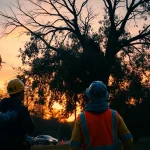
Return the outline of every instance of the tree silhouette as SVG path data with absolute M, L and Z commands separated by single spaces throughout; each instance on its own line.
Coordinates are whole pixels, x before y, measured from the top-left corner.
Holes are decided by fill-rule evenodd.
M 101 80 L 106 84 L 108 84 L 110 77 L 115 71 L 115 65 L 120 63 L 120 71 L 122 66 L 127 73 L 129 67 L 133 70 L 137 70 L 144 73 L 149 69 L 148 59 L 149 57 L 150 35 L 149 14 L 150 16 L 150 0 L 142 0 L 138 1 L 134 0 L 128 0 L 124 1 L 116 0 L 103 0 L 104 12 L 103 17 L 97 25 L 100 29 L 98 31 L 94 31 L 92 26 L 93 24 L 93 20 L 99 15 L 94 13 L 91 7 L 88 7 L 89 1 L 87 0 L 82 1 L 74 0 L 27 0 L 26 6 L 33 6 L 27 9 L 23 6 L 19 0 L 18 0 L 15 6 L 13 3 L 10 7 L 10 14 L 8 11 L 7 13 L 0 11 L 1 20 L 5 31 L 3 35 L 11 34 L 16 29 L 21 27 L 26 30 L 22 32 L 30 36 L 30 41 L 25 44 L 25 48 L 20 50 L 23 64 L 28 64 L 31 68 L 31 70 L 25 70 L 25 74 L 29 77 L 31 76 L 33 80 L 33 85 L 38 88 L 38 92 L 43 98 L 39 100 L 44 103 L 44 92 L 48 94 L 47 90 L 52 90 L 51 100 L 54 101 L 53 96 L 54 94 L 55 99 L 62 103 L 62 99 L 57 99 L 59 94 L 63 95 L 65 93 L 66 98 L 69 103 L 64 104 L 67 110 L 72 111 L 76 108 L 76 103 L 82 103 L 79 98 L 83 92 L 93 80 Z M 136 31 L 136 33 L 132 33 L 131 29 Z M 118 78 L 122 75 L 118 73 Z M 137 69 L 137 64 L 139 65 Z
M 100 52 L 99 43 L 94 42 L 90 36 L 90 30 L 91 26 L 90 22 L 95 16 L 92 11 L 92 10 L 87 7 L 87 16 L 83 19 L 82 13 L 84 8 L 88 2 L 88 0 L 83 1 L 79 7 L 77 4 L 77 0 L 65 0 L 61 1 L 57 0 L 27 0 L 28 3 L 32 5 L 31 10 L 25 9 L 22 5 L 19 0 L 18 1 L 15 7 L 13 3 L 10 7 L 10 15 L 1 11 L 0 14 L 4 22 L 3 23 L 5 29 L 9 28 L 10 30 L 8 32 L 6 31 L 5 35 L 9 34 L 17 28 L 22 27 L 29 33 L 35 36 L 38 43 L 42 41 L 40 48 L 49 49 L 49 52 L 53 52 L 57 53 L 67 50 L 57 46 L 66 41 L 64 40 L 72 33 L 80 43 L 83 51 L 95 51 Z M 135 0 L 127 1 L 123 1 L 113 0 L 115 1 L 107 0 L 103 0 L 105 8 L 104 20 L 108 20 L 100 23 L 104 23 L 103 29 L 99 31 L 104 33 L 100 36 L 106 36 L 101 39 L 102 40 L 101 44 L 105 47 L 104 66 L 102 71 L 104 72 L 102 77 L 100 79 L 107 84 L 111 71 L 111 69 L 114 64 L 115 57 L 118 52 L 122 50 L 129 55 L 137 52 L 137 53 L 149 48 L 150 25 L 145 21 L 149 20 L 149 9 L 150 1 L 148 0 L 135 1 Z M 128 22 L 132 22 L 136 27 L 138 19 L 142 19 L 144 21 L 142 29 L 140 29 L 138 35 L 132 36 L 129 30 Z M 119 9 L 125 8 L 123 16 L 118 13 Z M 33 54 L 37 50 L 35 45 L 33 52 L 30 48 L 30 52 L 29 56 Z M 59 39 L 56 45 L 55 38 Z M 24 15 L 25 21 L 23 21 L 22 16 Z M 142 46 L 139 49 L 138 45 Z M 17 11 L 14 10 L 16 7 Z M 42 19 L 44 16 L 44 20 Z

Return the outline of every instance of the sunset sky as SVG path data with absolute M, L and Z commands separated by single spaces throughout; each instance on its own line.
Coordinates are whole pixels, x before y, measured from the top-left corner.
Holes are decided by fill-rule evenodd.
M 21 59 L 17 57 L 19 54 L 19 48 L 23 48 L 26 41 L 30 38 L 24 35 L 20 37 L 18 37 L 18 36 L 21 31 L 21 29 L 17 29 L 17 30 L 8 36 L 0 39 L 0 54 L 2 58 L 3 61 L 5 62 L 7 62 L 2 64 L 2 67 L 0 71 L 0 88 L 4 88 L 5 87 L 4 84 L 6 84 L 10 79 L 15 77 L 16 73 L 14 69 L 12 68 L 16 68 L 22 66 Z M 15 0 L 1 0 L 0 3 L 0 10 L 2 11 L 6 11 L 7 13 L 8 7 L 7 5 L 9 5 L 13 2 L 15 2 Z M 99 12 L 99 8 L 101 7 L 101 4 L 99 0 L 94 0 L 94 3 L 91 3 L 95 11 Z M 61 106 L 59 104 L 55 103 L 53 107 L 54 108 L 62 109 L 61 108 Z M 73 116 L 69 118 L 68 121 L 70 121 L 74 120 L 74 116 Z M 1 26 L 0 27 L 0 34 L 1 34 L 3 30 Z
M 15 72 L 14 68 L 18 67 L 22 65 L 21 63 L 21 59 L 17 57 L 19 54 L 19 48 L 23 48 L 25 43 L 28 39 L 30 37 L 28 37 L 24 35 L 19 38 L 18 39 L 19 32 L 20 34 L 21 29 L 18 29 L 10 35 L 6 37 L 1 38 L 0 41 L 0 54 L 4 62 L 6 62 L 5 64 L 1 64 L 3 65 L 1 70 L 0 73 L 0 88 L 2 88 L 4 83 L 5 83 L 16 75 Z M 100 20 L 101 17 L 103 17 L 102 10 L 103 6 L 103 2 L 99 0 L 94 0 L 90 2 L 90 4 L 95 12 L 96 13 L 101 12 L 98 14 L 100 14 L 97 21 Z M 0 10 L 3 11 L 5 10 L 7 13 L 8 7 L 6 6 L 12 2 L 15 2 L 15 0 L 1 0 L 0 3 Z M 131 31 L 134 35 L 137 31 L 138 33 L 138 29 L 137 28 L 133 28 L 132 23 L 130 29 L 132 29 Z M 97 22 L 91 25 L 95 28 L 98 24 Z M 141 23 L 142 24 L 143 24 L 141 20 L 139 23 L 138 21 L 139 28 Z M 2 29 L 0 25 L 0 32 L 1 34 L 3 29 Z M 57 106 L 59 105 L 55 104 L 56 107 L 59 107 Z M 80 0 L 77 0 L 77 2 L 80 2 Z M 122 9 L 120 12 L 122 13 Z
M 0 72 L 0 87 L 7 81 L 11 79 L 11 78 L 15 76 L 15 72 L 13 68 L 13 67 L 15 68 L 21 66 L 21 59 L 17 57 L 19 53 L 19 48 L 23 48 L 25 43 L 28 39 L 30 37 L 28 37 L 24 35 L 20 37 L 18 37 L 18 36 L 21 31 L 21 29 L 18 29 L 10 35 L 6 37 L 1 38 L 0 41 L 0 54 L 3 60 L 4 61 L 6 62 L 3 66 Z M 99 13 L 99 17 L 98 15 L 96 22 L 91 26 L 95 29 L 99 27 L 97 27 L 99 19 L 102 18 L 103 18 L 103 2 L 99 0 L 94 0 L 89 2 L 90 6 L 92 6 L 94 13 Z M 3 11 L 8 11 L 8 6 L 6 5 L 11 5 L 12 1 L 14 4 L 15 0 L 1 0 L 0 3 L 0 10 Z M 136 32 L 139 30 L 137 28 L 133 28 L 132 23 L 130 23 L 131 32 L 134 34 L 134 32 Z M 0 27 L 0 35 L 1 35 L 3 30 L 1 26 Z M 143 24 L 141 20 L 139 23 L 138 21 L 138 26 L 140 26 L 140 24 Z M 79 1 L 80 2 L 81 1 L 77 0 L 77 5 Z M 122 10 L 119 12 L 123 14 Z M 27 7 L 26 4 L 25 7 Z M 24 0 L 20 0 L 22 1 Z
M 2 87 L 4 83 L 5 83 L 9 80 L 15 76 L 15 72 L 13 68 L 18 67 L 22 65 L 21 62 L 20 58 L 17 58 L 17 56 L 19 53 L 19 48 L 23 47 L 25 43 L 28 39 L 25 35 L 18 38 L 18 34 L 20 33 L 19 29 L 18 29 L 10 35 L 1 39 L 0 40 L 0 54 L 4 62 L 6 62 L 3 66 L 0 72 L 0 88 Z M 3 10 L 7 11 L 8 9 L 7 5 L 11 5 L 9 4 L 16 1 L 14 0 L 1 0 L 0 3 L 0 10 L 5 11 Z M 99 12 L 99 9 L 101 4 L 99 0 L 94 0 L 94 3 L 91 3 L 95 11 Z M 0 25 L 0 33 L 2 33 L 2 29 Z

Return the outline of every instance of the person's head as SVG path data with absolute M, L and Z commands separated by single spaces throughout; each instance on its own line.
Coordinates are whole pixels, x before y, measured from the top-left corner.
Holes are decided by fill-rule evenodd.
M 103 101 L 107 101 L 109 96 L 109 95 L 106 85 L 101 81 L 95 81 L 90 84 L 90 85 L 85 91 L 86 96 L 88 97 L 90 101 L 97 101 L 95 100 Z
M 7 85 L 7 92 L 10 96 L 11 97 L 15 97 L 15 98 L 20 100 L 23 101 L 24 97 L 24 88 L 25 88 L 24 84 L 20 79 L 16 78 L 11 80 L 10 80 Z

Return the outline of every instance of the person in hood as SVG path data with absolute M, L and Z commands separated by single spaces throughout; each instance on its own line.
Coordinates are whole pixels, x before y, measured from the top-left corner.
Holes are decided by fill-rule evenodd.
M 75 122 L 72 132 L 71 141 L 70 139 L 69 149 L 72 150 L 118 150 L 122 148 L 124 150 L 132 150 L 133 148 L 133 138 L 124 121 L 117 111 L 114 110 L 109 108 L 108 101 L 109 94 L 106 86 L 103 82 L 99 81 L 95 81 L 91 83 L 91 85 L 86 89 L 85 93 L 89 100 L 89 101 L 86 105 L 83 112 L 79 115 Z

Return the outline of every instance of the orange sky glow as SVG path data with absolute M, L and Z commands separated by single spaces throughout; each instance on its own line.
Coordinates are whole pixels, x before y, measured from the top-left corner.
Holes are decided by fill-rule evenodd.
M 19 54 L 19 48 L 23 48 L 26 41 L 30 40 L 28 39 L 30 38 L 25 35 L 22 35 L 22 36 L 18 38 L 19 33 L 23 30 L 22 29 L 18 29 L 10 35 L 6 37 L 0 39 L 0 54 L 4 62 L 7 62 L 3 64 L 2 63 L 2 67 L 0 71 L 0 88 L 3 88 L 5 83 L 12 78 L 15 77 L 16 73 L 14 69 L 12 68 L 18 68 L 16 67 L 22 66 L 21 59 L 17 57 Z M 93 3 L 94 9 L 95 11 L 96 9 L 99 13 L 99 8 L 101 4 L 102 3 L 98 0 L 95 0 L 95 3 Z M 7 0 L 3 1 L 0 1 L 0 9 L 5 8 L 7 7 L 4 4 L 4 3 L 7 4 L 13 1 L 11 0 Z M 53 107 L 54 108 L 61 109 L 61 106 L 57 103 L 55 103 Z M 137 28 L 133 28 L 132 32 L 133 34 L 137 32 L 138 31 Z M 72 121 L 74 120 L 74 116 L 71 116 L 68 120 L 68 121 Z M 78 110 L 77 113 L 80 113 L 80 110 Z M 2 31 L 1 27 L 0 29 L 0 33 Z M 99 23 L 94 23 L 97 24 Z
M 2 89 L 6 86 L 4 86 L 8 81 L 16 76 L 16 73 L 14 69 L 12 68 L 16 68 L 22 66 L 22 64 L 21 59 L 17 57 L 19 54 L 19 48 L 23 48 L 26 41 L 30 40 L 28 39 L 30 38 L 25 35 L 23 35 L 20 37 L 17 36 L 23 31 L 21 30 L 23 29 L 19 28 L 6 37 L 1 38 L 0 41 L 0 54 L 2 58 L 3 61 L 5 62 L 7 62 L 2 64 L 2 67 L 0 71 L 0 89 Z M 6 5 L 11 3 L 13 1 L 11 0 L 7 0 L 3 1 L 0 1 L 0 9 L 3 10 L 7 10 L 7 6 Z M 98 5 L 97 5 L 94 4 L 95 11 L 96 9 L 97 11 L 100 6 L 99 0 L 95 0 L 95 3 L 96 1 Z M 56 102 L 53 106 L 53 108 L 61 109 L 61 106 L 57 103 Z M 74 121 L 74 115 L 73 115 L 66 120 L 68 121 Z M 0 31 L 1 33 L 2 29 L 0 26 Z M 77 114 L 81 112 L 79 111 L 77 111 Z
M 1 70 L 0 73 L 0 87 L 2 87 L 4 83 L 14 77 L 16 74 L 15 70 L 12 68 L 15 68 L 21 66 L 22 66 L 21 59 L 17 57 L 19 54 L 19 48 L 23 48 L 25 43 L 25 42 L 29 40 L 29 37 L 25 35 L 18 37 L 19 35 L 23 30 L 24 29 L 19 28 L 6 37 L 1 38 L 0 41 L 0 54 L 2 58 L 6 63 L 2 64 L 3 65 Z M 102 8 L 102 2 L 99 2 L 99 0 L 94 0 L 92 4 L 92 0 L 90 3 L 96 12 L 96 13 L 101 11 L 103 11 L 98 9 L 101 8 Z M 9 3 L 13 1 L 11 0 L 6 0 L 4 1 L 0 1 L 0 8 L 4 10 L 7 8 L 6 4 L 11 4 Z M 138 30 L 137 28 L 132 28 L 131 32 L 133 33 L 131 34 L 136 34 Z M 100 20 L 99 16 L 97 20 L 96 18 L 97 23 L 93 24 L 92 24 L 94 28 L 99 28 L 97 27 L 98 23 L 99 18 Z M 2 32 L 2 28 L 0 26 L 0 33 Z M 100 16 L 102 17 L 103 16 L 100 12 Z M 140 23 L 137 24 L 140 25 Z

